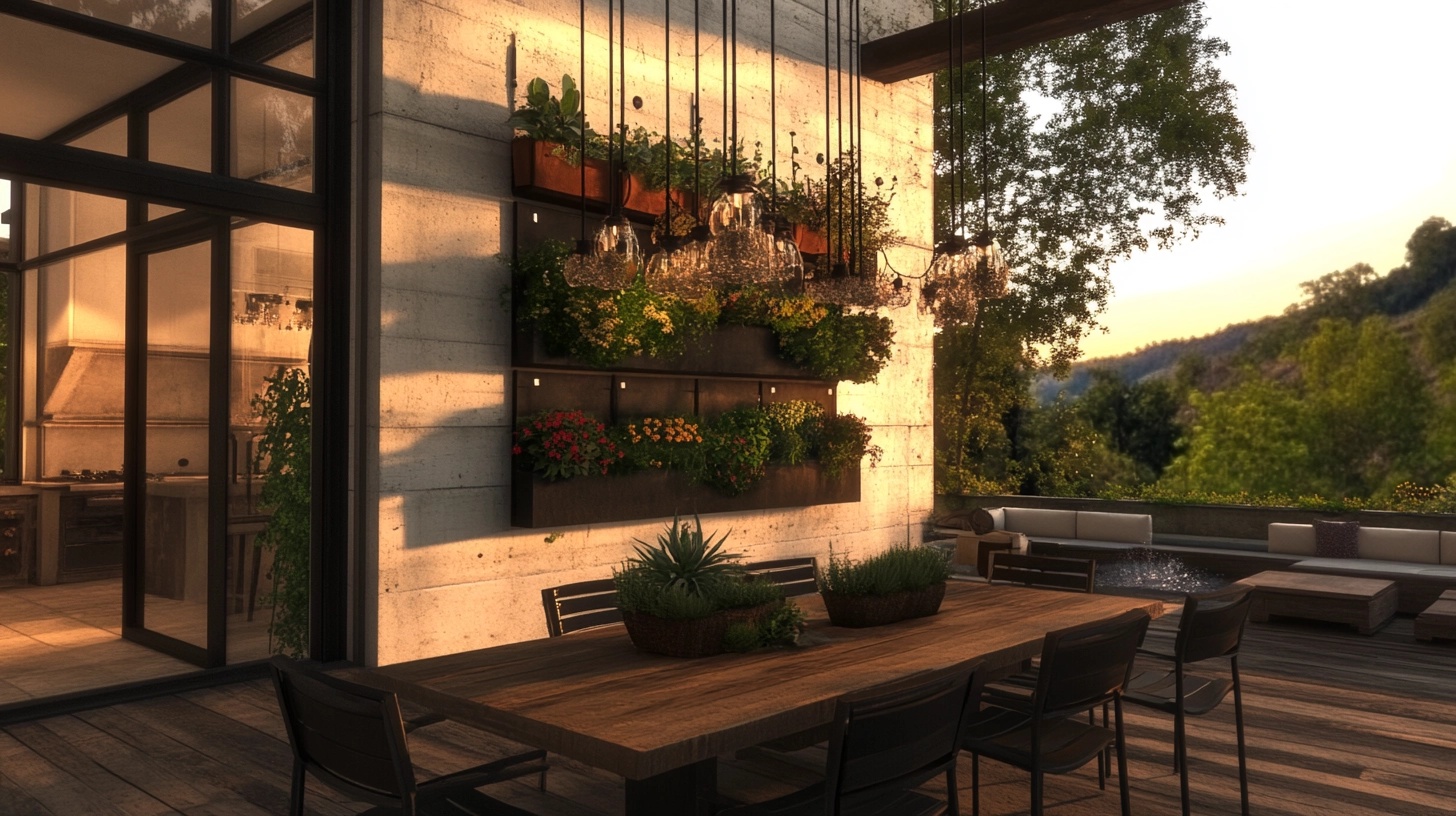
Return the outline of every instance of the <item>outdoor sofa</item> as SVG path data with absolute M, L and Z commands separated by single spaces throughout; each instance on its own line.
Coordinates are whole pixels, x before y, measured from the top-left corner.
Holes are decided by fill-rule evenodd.
M 1456 532 L 1358 525 L 1354 557 L 1333 557 L 1321 554 L 1314 524 L 1270 523 L 1268 535 L 1268 551 L 1270 555 L 1296 558 L 1287 568 L 1295 571 L 1389 580 L 1396 583 L 1398 592 L 1397 611 L 1404 614 L 1419 614 L 1436 600 L 1444 590 L 1456 588 Z

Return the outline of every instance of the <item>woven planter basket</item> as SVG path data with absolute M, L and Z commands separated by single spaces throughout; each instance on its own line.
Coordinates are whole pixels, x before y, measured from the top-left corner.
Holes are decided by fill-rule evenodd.
M 820 592 L 830 621 L 833 625 L 851 628 L 861 628 L 882 625 L 911 618 L 929 616 L 937 613 L 945 593 L 945 583 L 938 583 L 919 590 L 912 590 L 881 596 L 846 595 L 825 591 Z
M 629 636 L 636 647 L 644 651 L 675 657 L 691 658 L 715 655 L 723 652 L 723 638 L 730 621 L 726 612 L 718 612 L 704 618 L 685 620 L 666 619 L 624 610 L 622 614 Z

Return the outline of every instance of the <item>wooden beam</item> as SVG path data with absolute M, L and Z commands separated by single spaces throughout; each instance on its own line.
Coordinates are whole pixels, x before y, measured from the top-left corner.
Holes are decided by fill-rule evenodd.
M 1144 15 L 1188 4 L 1193 0 L 1002 0 L 948 20 L 941 20 L 863 44 L 861 54 L 863 77 L 884 83 L 892 83 L 931 73 L 947 66 L 951 23 L 964 25 L 963 59 L 970 62 L 981 58 L 981 14 L 985 14 L 986 54 L 992 56 L 1091 30 Z

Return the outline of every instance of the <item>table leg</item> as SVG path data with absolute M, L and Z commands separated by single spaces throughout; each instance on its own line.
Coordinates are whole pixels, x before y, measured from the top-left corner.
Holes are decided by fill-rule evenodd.
M 716 809 L 716 759 L 710 759 L 640 780 L 626 779 L 625 816 L 712 816 Z

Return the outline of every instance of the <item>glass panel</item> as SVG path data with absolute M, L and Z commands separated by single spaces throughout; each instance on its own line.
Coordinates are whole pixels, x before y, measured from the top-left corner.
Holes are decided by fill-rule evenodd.
M 239 79 L 233 79 L 233 144 L 232 175 L 239 178 L 311 192 L 313 188 L 314 101 L 311 97 Z
M 0 17 L 0 78 L 0 132 L 32 139 L 43 139 L 181 65 L 178 61 L 2 14 Z M 97 7 L 113 7 L 113 2 L 98 2 Z
M 265 657 L 269 652 L 269 622 L 291 620 L 286 610 L 265 608 L 274 587 L 272 578 L 280 573 L 273 565 L 275 548 L 291 546 L 307 551 L 308 488 L 298 491 L 280 490 L 297 473 L 283 472 L 285 462 L 260 459 L 258 445 L 270 423 L 275 427 L 297 416 L 281 411 L 288 403 L 269 398 L 269 385 L 284 376 L 294 385 L 306 383 L 313 318 L 313 232 L 265 223 L 237 227 L 232 234 L 232 336 L 230 394 L 229 552 L 228 579 L 228 662 Z M 299 506 L 264 506 L 261 500 L 266 479 L 275 479 L 275 492 L 304 500 Z M 258 548 L 255 537 L 266 528 L 276 540 Z M 289 527 L 302 517 L 304 527 Z
M 125 304 L 125 249 L 116 247 L 39 268 L 36 281 L 38 354 L 34 362 L 40 409 L 37 476 L 43 479 L 60 477 L 63 472 L 119 473 L 123 460 Z M 119 474 L 111 479 L 114 488 L 120 491 Z M 120 566 L 119 549 L 114 566 Z
M 211 0 L 105 0 L 99 3 L 92 0 L 39 0 L 46 4 L 196 45 L 207 46 L 211 44 Z
M 153 161 L 204 172 L 211 172 L 211 86 L 203 86 L 151 111 L 148 120 L 148 158 Z
M 12 371 L 12 346 L 11 342 L 10 307 L 12 288 L 16 278 L 15 273 L 0 270 L 0 479 L 13 479 L 15 474 L 8 471 L 9 452 L 11 443 L 10 435 Z M 4 536 L 14 534 L 5 532 L 8 528 L 0 522 L 0 550 L 4 547 Z
M 147 256 L 145 270 L 147 291 L 146 330 L 145 486 L 142 547 L 144 606 L 144 627 L 199 646 L 206 647 L 208 534 L 209 319 L 211 243 L 204 242 Z
M 11 262 L 17 259 L 12 258 L 10 253 L 11 243 L 11 221 L 13 217 L 11 210 L 11 182 L 7 179 L 0 179 L 0 263 Z
M 85 134 L 67 143 L 72 146 L 119 156 L 127 156 L 127 125 L 125 117 L 120 117 Z
M 125 199 L 28 184 L 25 188 L 28 231 L 25 251 L 28 258 L 64 249 L 125 230 L 126 221 Z
M 314 42 L 310 40 L 266 61 L 268 65 L 303 75 L 314 76 Z
M 232 35 L 235 42 L 280 18 L 287 13 L 303 6 L 313 6 L 309 0 L 235 0 Z

